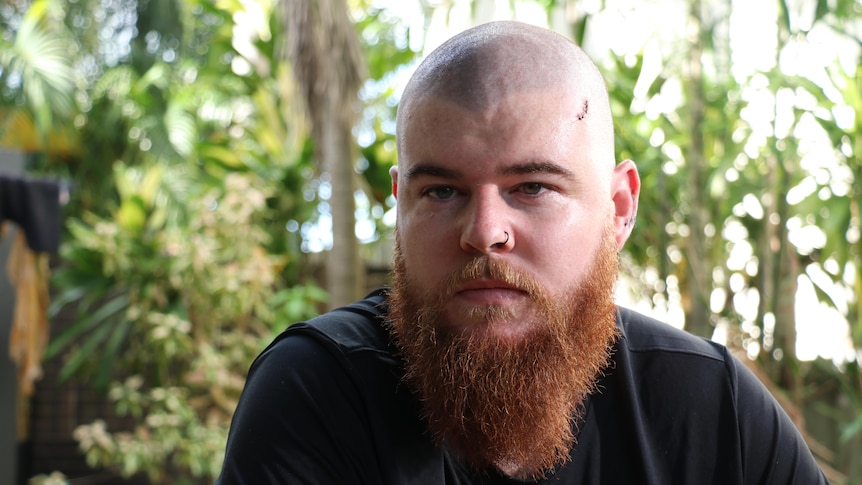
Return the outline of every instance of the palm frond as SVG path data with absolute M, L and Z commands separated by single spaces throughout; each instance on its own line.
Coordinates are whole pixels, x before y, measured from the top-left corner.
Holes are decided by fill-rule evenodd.
M 25 105 L 39 132 L 43 134 L 50 132 L 55 115 L 70 115 L 74 107 L 73 96 L 75 85 L 73 70 L 67 56 L 69 44 L 59 36 L 51 33 L 45 24 L 44 13 L 46 2 L 35 2 L 22 21 L 13 41 L 0 51 L 0 78 L 11 98 L 25 100 Z

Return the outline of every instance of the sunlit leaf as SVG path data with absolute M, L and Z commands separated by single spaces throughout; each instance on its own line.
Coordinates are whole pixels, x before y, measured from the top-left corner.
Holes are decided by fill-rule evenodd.
M 134 195 L 123 200 L 116 214 L 116 220 L 119 226 L 132 233 L 138 233 L 143 229 L 147 216 L 147 209 L 142 199 L 138 195 Z
M 224 166 L 234 168 L 238 168 L 244 165 L 243 164 L 237 153 L 223 146 L 209 145 L 199 148 L 199 153 L 204 160 L 210 160 L 215 161 Z
M 195 122 L 194 118 L 181 106 L 175 104 L 171 104 L 166 112 L 164 120 L 170 142 L 176 152 L 183 157 L 188 157 L 192 155 L 193 150 L 197 137 Z

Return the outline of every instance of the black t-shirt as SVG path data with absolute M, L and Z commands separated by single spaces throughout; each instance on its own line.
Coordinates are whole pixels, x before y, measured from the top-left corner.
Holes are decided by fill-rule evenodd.
M 402 380 L 403 368 L 385 328 L 386 294 L 378 290 L 362 301 L 288 328 L 255 360 L 231 425 L 223 471 L 218 482 L 222 485 L 309 484 L 366 484 L 370 485 L 547 483 L 554 484 L 768 484 L 822 485 L 826 480 L 793 424 L 761 383 L 723 347 L 626 309 L 619 309 L 617 322 L 622 335 L 614 347 L 613 364 L 599 383 L 600 393 L 590 396 L 569 462 L 541 482 L 523 482 L 507 478 L 492 470 L 477 472 L 464 468 L 449 452 L 433 444 L 420 417 L 418 402 Z

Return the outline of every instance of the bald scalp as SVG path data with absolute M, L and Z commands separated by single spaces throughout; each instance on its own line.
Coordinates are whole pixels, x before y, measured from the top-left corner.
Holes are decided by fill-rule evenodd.
M 458 34 L 433 51 L 420 65 L 407 84 L 399 105 L 397 117 L 397 133 L 399 152 L 412 109 L 419 106 L 424 99 L 433 98 L 449 101 L 473 112 L 486 112 L 510 95 L 529 92 L 552 92 L 575 98 L 571 118 L 589 124 L 591 138 L 601 145 L 609 145 L 611 162 L 613 166 L 613 127 L 605 82 L 596 66 L 580 48 L 568 39 L 550 30 L 514 21 L 503 21 L 484 24 Z

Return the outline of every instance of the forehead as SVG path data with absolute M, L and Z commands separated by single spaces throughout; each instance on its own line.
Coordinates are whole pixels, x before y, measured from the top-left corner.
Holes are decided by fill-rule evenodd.
M 518 93 L 500 98 L 480 112 L 449 100 L 428 95 L 415 103 L 408 118 L 402 120 L 408 126 L 401 132 L 399 163 L 404 174 L 413 173 L 415 165 L 447 167 L 461 173 L 477 169 L 503 173 L 510 167 L 556 166 L 566 170 L 578 170 L 590 158 L 591 144 L 583 117 L 573 116 L 571 112 L 587 109 L 588 104 L 583 97 L 561 95 L 555 91 Z
M 465 105 L 449 98 L 428 94 L 413 102 L 409 116 L 402 120 L 403 126 L 402 140 L 408 150 L 412 144 L 420 144 L 426 139 L 441 136 L 453 141 L 465 138 L 477 137 L 490 140 L 519 135 L 522 143 L 528 138 L 547 138 L 562 130 L 571 130 L 582 124 L 583 115 L 571 116 L 572 111 L 584 109 L 585 99 L 578 100 L 554 89 L 534 92 L 518 92 L 489 100 L 479 109 L 472 104 Z

